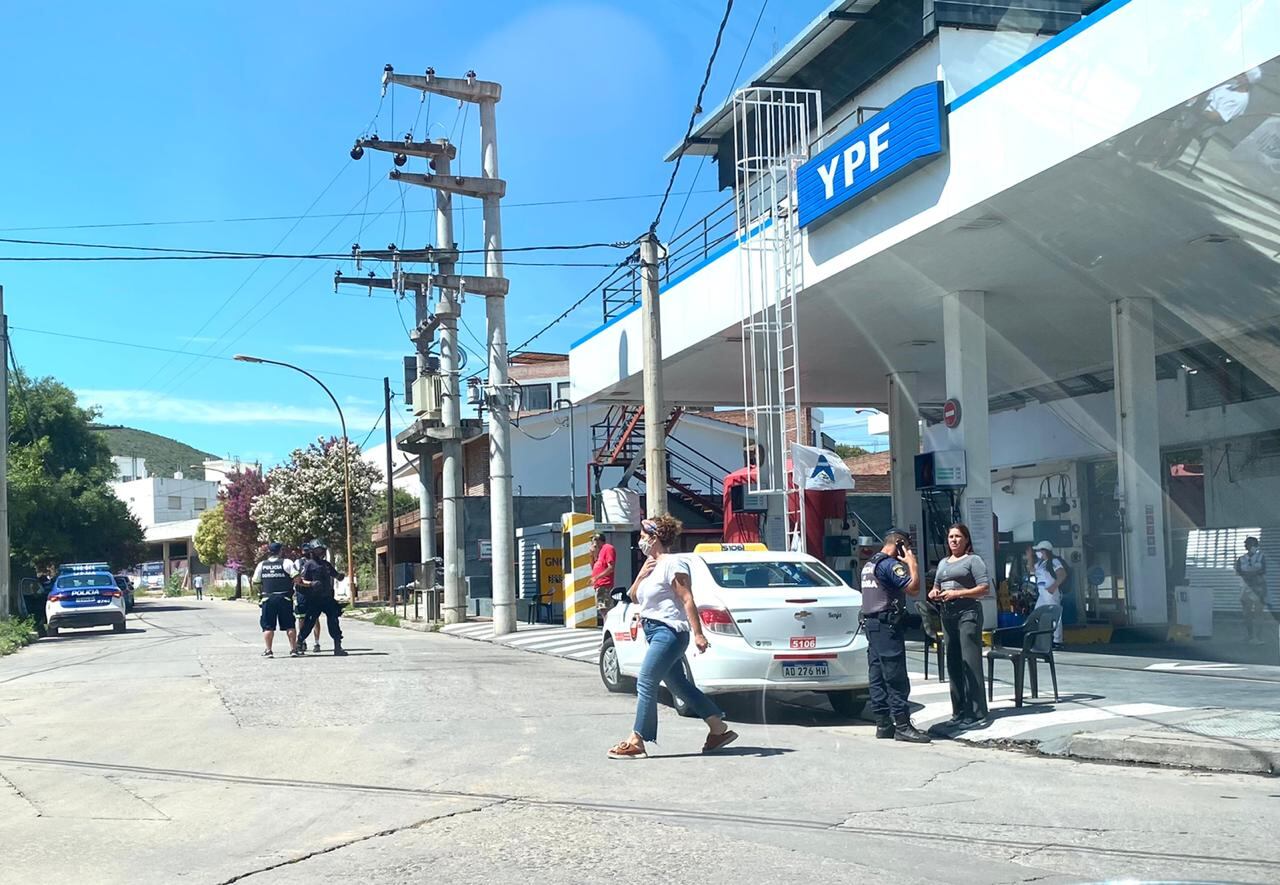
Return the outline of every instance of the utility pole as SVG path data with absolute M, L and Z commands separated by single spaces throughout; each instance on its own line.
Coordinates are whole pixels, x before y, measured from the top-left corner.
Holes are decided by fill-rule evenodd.
M 440 324 L 440 370 L 445 382 L 441 407 L 443 436 L 442 443 L 443 542 L 444 549 L 443 604 L 442 615 L 446 623 L 459 623 L 466 620 L 463 463 L 459 371 L 458 322 L 461 312 L 461 293 L 443 287 L 437 311 Z M 444 189 L 436 189 L 437 246 L 443 254 L 450 254 L 454 248 L 453 232 L 452 193 Z M 442 151 L 434 160 L 435 172 L 446 178 L 450 171 L 450 154 Z M 443 275 L 454 275 L 455 263 L 442 257 L 438 265 Z M 428 473 L 424 483 L 434 478 Z
M 7 476 L 9 424 L 8 389 L 9 333 L 3 303 L 3 287 L 0 285 L 0 416 L 4 416 L 0 422 L 0 617 L 12 616 L 16 611 L 15 596 L 11 588 Z
M 389 378 L 384 377 L 385 428 L 386 450 L 385 458 L 387 483 L 386 490 L 386 505 L 388 530 L 386 563 L 388 578 L 388 598 L 393 608 L 395 603 L 395 520 L 392 443 L 391 410 L 392 405 Z
M 494 635 L 503 635 L 516 631 L 514 516 L 511 458 L 510 391 L 505 296 L 485 299 L 488 330 L 490 402 L 490 488 Z M 504 274 L 500 203 L 501 193 L 488 192 L 481 198 L 486 256 L 486 276 L 500 280 Z M 482 152 L 482 177 L 493 182 L 499 182 L 496 124 L 496 105 L 501 88 L 494 84 L 496 94 L 480 100 L 479 110 Z
M 646 508 L 650 517 L 667 513 L 667 488 L 665 426 L 666 413 L 663 393 L 660 307 L 659 302 L 659 244 L 655 233 L 651 230 L 642 239 L 640 245 L 640 267 L 642 287 L 643 382 L 645 419 L 645 448 Z
M 442 391 L 439 420 L 442 427 L 427 429 L 427 434 L 445 443 L 445 620 L 451 622 L 465 619 L 465 597 L 462 591 L 461 424 L 457 377 L 456 322 L 463 292 L 484 296 L 488 323 L 489 381 L 486 398 L 489 411 L 491 540 L 492 544 L 494 631 L 498 636 L 515 631 L 515 577 L 514 524 L 510 454 L 510 385 L 507 362 L 505 300 L 509 285 L 503 274 L 500 204 L 506 185 L 498 176 L 495 105 L 502 95 L 499 83 L 477 80 L 473 70 L 463 78 L 439 78 L 430 67 L 424 75 L 401 75 L 387 64 L 382 85 L 395 84 L 479 105 L 482 148 L 482 176 L 473 177 L 442 174 L 456 152 L 447 143 L 413 142 L 411 135 L 402 142 L 365 138 L 357 141 L 351 156 L 358 159 L 366 147 L 397 152 L 396 166 L 402 166 L 409 155 L 432 157 L 438 174 L 391 173 L 392 179 L 437 190 L 440 248 L 395 254 L 396 273 L 389 279 L 335 276 L 335 284 L 345 282 L 403 292 L 408 285 L 442 290 L 436 315 L 420 322 L 414 340 L 430 335 L 438 324 L 442 329 L 441 370 L 450 389 Z M 486 255 L 486 275 L 464 277 L 451 272 L 457 254 L 452 245 L 451 202 L 440 203 L 439 195 L 456 194 L 482 199 Z M 442 272 L 436 275 L 407 273 L 399 270 L 399 262 L 408 260 L 437 262 Z

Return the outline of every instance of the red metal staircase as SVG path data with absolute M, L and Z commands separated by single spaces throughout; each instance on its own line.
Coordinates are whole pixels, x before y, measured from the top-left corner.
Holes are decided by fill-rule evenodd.
M 669 495 L 692 511 L 702 514 L 709 523 L 717 523 L 723 520 L 723 480 L 729 471 L 671 434 L 683 414 L 683 409 L 675 407 L 664 423 L 667 454 L 667 484 Z M 611 407 L 604 420 L 593 426 L 593 459 L 590 465 L 597 484 L 604 467 L 621 467 L 624 471 L 618 487 L 631 487 L 632 482 L 644 483 L 646 476 L 643 465 L 645 445 L 644 406 L 616 405 Z

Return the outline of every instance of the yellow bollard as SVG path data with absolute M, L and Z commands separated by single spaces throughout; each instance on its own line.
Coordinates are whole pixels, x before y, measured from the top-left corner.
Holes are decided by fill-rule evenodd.
M 591 541 L 594 530 L 594 522 L 591 514 L 565 513 L 562 518 L 562 529 L 568 554 L 564 578 L 565 595 L 564 614 L 566 627 L 595 627 L 597 623 L 597 601 L 591 578 L 592 564 Z

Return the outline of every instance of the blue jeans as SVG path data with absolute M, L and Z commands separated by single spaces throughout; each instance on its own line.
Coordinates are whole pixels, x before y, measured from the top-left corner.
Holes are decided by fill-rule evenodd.
M 690 631 L 678 631 L 661 622 L 645 619 L 641 622 L 649 646 L 637 681 L 638 705 L 633 731 L 645 741 L 655 741 L 657 734 L 657 696 L 659 682 L 665 683 L 670 691 L 688 704 L 698 717 L 703 719 L 723 715 L 718 708 L 687 676 L 682 662 L 690 640 Z

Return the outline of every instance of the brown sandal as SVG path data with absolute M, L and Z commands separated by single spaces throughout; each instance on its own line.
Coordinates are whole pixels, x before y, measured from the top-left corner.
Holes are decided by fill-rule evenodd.
M 647 758 L 647 753 L 643 747 L 634 745 L 627 741 L 622 741 L 616 746 L 612 748 L 607 752 L 610 759 L 640 759 Z
M 736 740 L 740 736 L 732 730 L 727 730 L 718 735 L 709 735 L 706 740 L 701 752 L 705 754 L 717 751 L 727 746 Z

